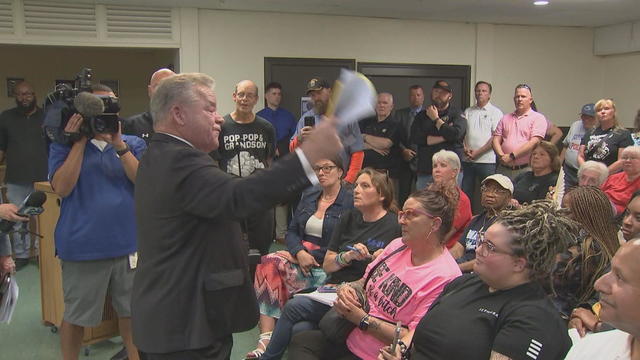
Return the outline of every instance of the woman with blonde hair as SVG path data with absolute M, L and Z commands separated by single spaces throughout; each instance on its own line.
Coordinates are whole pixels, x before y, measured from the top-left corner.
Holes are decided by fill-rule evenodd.
M 598 126 L 586 132 L 581 144 L 578 157 L 578 163 L 579 165 L 588 160 L 593 160 L 601 162 L 608 166 L 610 175 L 619 172 L 622 168 L 622 163 L 621 158 L 623 149 L 634 144 L 633 140 L 629 131 L 619 125 L 616 115 L 616 106 L 612 99 L 601 99 L 595 104 L 596 118 L 599 124 Z

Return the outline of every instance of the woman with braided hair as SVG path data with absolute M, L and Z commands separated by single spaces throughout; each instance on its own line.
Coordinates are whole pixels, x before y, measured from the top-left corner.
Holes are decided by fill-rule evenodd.
M 560 258 L 552 275 L 553 299 L 554 303 L 564 318 L 568 319 L 573 309 L 577 307 L 584 307 L 588 310 L 597 300 L 597 296 L 594 286 L 595 281 L 609 270 L 611 260 L 620 245 L 617 236 L 617 227 L 614 221 L 614 215 L 609 200 L 602 190 L 592 186 L 581 186 L 574 188 L 566 194 L 563 200 L 563 206 L 569 210 L 569 216 L 581 225 L 576 244 L 559 256 Z
M 408 350 L 401 344 L 392 355 L 388 346 L 382 349 L 378 358 L 383 360 L 404 358 L 417 359 L 527 359 L 532 358 L 540 360 L 564 358 L 571 345 L 566 326 L 539 282 L 548 278 L 557 254 L 564 251 L 572 240 L 577 229 L 577 223 L 565 216 L 563 209 L 557 209 L 551 201 L 541 200 L 514 210 L 504 210 L 496 222 L 480 235 L 477 243 L 474 273 L 457 278 L 447 285 L 442 293 L 416 327 L 414 334 L 410 333 L 402 339 L 407 343 L 414 336 Z

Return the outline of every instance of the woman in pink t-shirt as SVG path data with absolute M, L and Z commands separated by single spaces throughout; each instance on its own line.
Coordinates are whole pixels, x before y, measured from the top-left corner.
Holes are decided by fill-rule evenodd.
M 300 333 L 294 337 L 289 349 L 289 358 L 320 359 L 376 359 L 380 348 L 392 342 L 397 320 L 402 323 L 401 337 L 414 329 L 433 301 L 439 296 L 445 285 L 461 274 L 455 261 L 445 247 L 446 237 L 452 226 L 454 211 L 448 198 L 443 192 L 430 190 L 420 190 L 408 198 L 398 216 L 398 220 L 402 228 L 402 237 L 391 242 L 379 256 L 368 267 L 363 279 L 340 286 L 334 309 L 357 327 L 347 337 L 346 346 L 331 343 L 318 331 L 309 331 Z M 364 287 L 368 305 L 368 312 L 364 310 L 358 299 L 355 288 Z

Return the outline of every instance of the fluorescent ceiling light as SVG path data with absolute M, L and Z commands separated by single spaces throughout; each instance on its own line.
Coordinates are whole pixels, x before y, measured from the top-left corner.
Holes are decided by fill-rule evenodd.
M 545 0 L 537 0 L 539 1 L 534 1 L 534 5 L 538 6 L 542 6 L 550 4 L 549 3 L 549 1 Z

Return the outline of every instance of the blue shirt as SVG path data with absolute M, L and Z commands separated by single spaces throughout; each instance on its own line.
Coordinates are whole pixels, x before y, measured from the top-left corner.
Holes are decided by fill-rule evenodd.
M 111 145 L 107 145 L 103 152 L 89 140 L 85 148 L 79 177 L 75 186 L 70 194 L 62 199 L 60 213 L 55 232 L 56 251 L 60 259 L 68 261 L 84 261 L 113 258 L 136 252 L 136 227 L 133 195 L 134 185 L 127 177 L 120 159 Z M 50 181 L 68 156 L 71 146 L 52 143 L 50 147 L 49 164 L 49 177 Z M 130 148 L 133 155 L 139 158 L 146 148 L 145 141 L 135 136 L 121 135 Z
M 275 111 L 268 107 L 266 107 L 257 113 L 257 115 L 262 117 L 271 123 L 275 129 L 276 133 L 276 141 L 280 141 L 284 139 L 290 139 L 295 132 L 297 123 L 293 114 L 287 110 L 279 107 Z

